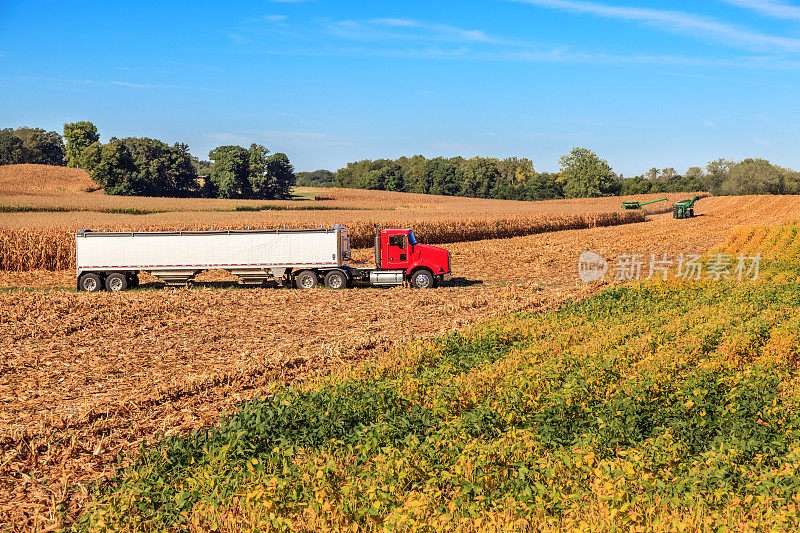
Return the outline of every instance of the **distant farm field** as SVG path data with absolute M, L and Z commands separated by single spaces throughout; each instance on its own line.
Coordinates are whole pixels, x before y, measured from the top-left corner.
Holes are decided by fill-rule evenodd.
M 79 169 L 41 165 L 0 165 L 0 215 L 28 215 L 36 212 L 10 212 L 13 207 L 26 207 L 32 210 L 62 209 L 43 217 L 12 216 L 0 218 L 0 226 L 18 225 L 57 226 L 86 221 L 102 225 L 125 224 L 160 225 L 172 222 L 199 222 L 192 216 L 182 216 L 175 213 L 203 213 L 201 223 L 214 224 L 258 224 L 266 217 L 278 223 L 285 221 L 310 221 L 327 214 L 313 211 L 354 210 L 368 213 L 347 213 L 353 220 L 388 219 L 398 216 L 411 220 L 439 216 L 548 215 L 596 214 L 618 211 L 623 199 L 613 198 L 558 200 L 535 202 L 484 199 L 337 188 L 315 189 L 299 187 L 294 190 L 295 199 L 286 201 L 183 198 L 162 198 L 109 196 L 98 190 L 87 192 L 98 187 L 85 172 Z M 666 203 L 651 205 L 651 211 L 663 209 Z M 656 199 L 665 195 L 645 195 L 637 198 Z M 142 214 L 131 215 L 123 210 L 139 210 Z M 234 211 L 254 209 L 265 207 L 264 211 Z M 284 214 L 278 208 L 284 208 L 293 212 Z M 337 212 L 324 219 L 336 219 Z M 376 214 L 368 211 L 389 212 Z

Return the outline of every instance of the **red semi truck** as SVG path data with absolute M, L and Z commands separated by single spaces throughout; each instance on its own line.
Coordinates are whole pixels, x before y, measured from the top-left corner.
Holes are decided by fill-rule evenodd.
M 418 243 L 410 229 L 384 229 L 375 235 L 375 268 L 353 266 L 348 263 L 351 259 L 348 229 L 337 225 L 332 228 L 306 229 L 145 232 L 96 232 L 82 229 L 76 236 L 76 269 L 78 290 L 93 292 L 105 289 L 114 292 L 136 287 L 139 272 L 147 272 L 172 285 L 184 284 L 205 269 L 224 269 L 235 275 L 245 284 L 259 285 L 272 278 L 280 285 L 291 283 L 302 289 L 309 289 L 321 284 L 334 289 L 360 284 L 375 286 L 395 286 L 408 282 L 416 288 L 431 288 L 450 273 L 450 253 L 445 249 Z

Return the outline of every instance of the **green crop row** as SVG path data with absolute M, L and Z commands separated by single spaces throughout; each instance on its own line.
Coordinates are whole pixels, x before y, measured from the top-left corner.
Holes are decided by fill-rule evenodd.
M 796 263 L 780 272 L 768 268 L 758 282 L 649 282 L 608 288 L 596 296 L 549 313 L 521 315 L 410 347 L 396 359 L 337 373 L 312 384 L 284 387 L 269 396 L 244 403 L 214 428 L 141 446 L 141 455 L 109 485 L 99 488 L 94 502 L 73 527 L 81 531 L 117 527 L 147 530 L 175 529 L 218 530 L 561 530 L 662 530 L 787 529 L 800 527 L 800 411 L 797 364 L 800 353 L 800 288 Z

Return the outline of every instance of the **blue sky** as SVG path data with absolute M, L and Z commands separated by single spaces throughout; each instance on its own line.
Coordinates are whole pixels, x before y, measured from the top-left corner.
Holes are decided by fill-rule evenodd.
M 60 130 L 67 121 L 92 120 L 103 137 L 146 136 L 185 143 L 202 159 L 215 145 L 257 143 L 288 154 L 298 170 L 334 169 L 357 159 L 407 155 L 522 156 L 531 158 L 538 170 L 557 170 L 559 157 L 576 145 L 593 149 L 626 177 L 669 165 L 681 172 L 719 157 L 761 157 L 800 170 L 800 1 L 778 0 L 645 1 L 613 0 L 369 1 L 298 0 L 237 2 L 28 2 L 0 0 L 0 127 L 28 125 Z

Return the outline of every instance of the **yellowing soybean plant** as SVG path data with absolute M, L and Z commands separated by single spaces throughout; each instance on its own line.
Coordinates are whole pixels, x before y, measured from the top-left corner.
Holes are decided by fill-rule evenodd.
M 800 342 L 800 295 L 797 226 L 745 229 L 728 240 L 732 252 L 766 242 L 770 258 L 756 281 L 651 281 L 611 286 L 586 299 L 545 313 L 521 314 L 408 347 L 399 358 L 386 358 L 302 384 L 280 387 L 239 406 L 215 427 L 169 438 L 147 447 L 102 491 L 74 527 L 92 530 L 115 524 L 134 529 L 182 528 L 231 531 L 280 529 L 443 530 L 651 530 L 792 529 L 800 526 L 800 427 L 797 364 Z

